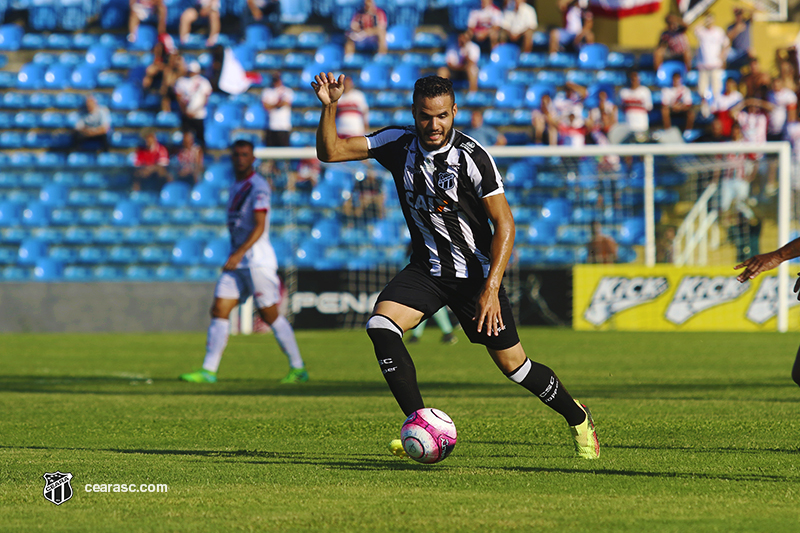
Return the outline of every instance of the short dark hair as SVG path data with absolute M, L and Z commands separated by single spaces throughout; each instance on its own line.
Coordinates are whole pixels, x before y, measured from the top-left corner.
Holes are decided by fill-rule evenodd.
M 250 148 L 251 151 L 254 151 L 254 144 L 250 141 L 246 139 L 237 139 L 231 146 L 231 150 L 241 147 L 245 146 Z
M 412 102 L 416 103 L 419 98 L 433 98 L 445 95 L 449 95 L 455 104 L 455 94 L 453 89 L 452 82 L 448 79 L 433 75 L 418 79 L 415 83 Z

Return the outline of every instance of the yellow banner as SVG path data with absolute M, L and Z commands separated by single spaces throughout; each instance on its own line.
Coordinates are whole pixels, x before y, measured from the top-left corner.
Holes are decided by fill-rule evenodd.
M 637 265 L 576 265 L 573 270 L 573 326 L 575 330 L 678 331 L 777 331 L 778 285 L 776 271 L 741 284 L 736 279 L 736 272 L 729 267 L 676 267 L 664 264 L 651 268 Z M 789 297 L 790 307 L 790 331 L 800 331 L 798 297 L 792 292 Z M 796 279 L 793 274 L 789 287 L 790 292 Z

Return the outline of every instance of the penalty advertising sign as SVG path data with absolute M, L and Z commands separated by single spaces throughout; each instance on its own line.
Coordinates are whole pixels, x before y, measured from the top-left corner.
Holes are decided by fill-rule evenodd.
M 737 272 L 730 267 L 677 267 L 669 265 L 650 267 L 634 265 L 575 265 L 573 272 L 573 326 L 575 330 L 670 331 L 777 331 L 778 279 L 775 270 L 744 283 L 736 281 Z M 790 297 L 789 323 L 791 331 L 800 331 L 800 310 L 796 295 L 792 293 Z M 791 277 L 789 291 L 794 287 L 795 276 Z

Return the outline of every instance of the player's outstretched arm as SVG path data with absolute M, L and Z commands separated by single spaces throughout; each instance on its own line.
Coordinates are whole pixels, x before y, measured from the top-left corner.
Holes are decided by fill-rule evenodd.
M 483 199 L 484 208 L 494 227 L 494 233 L 491 246 L 491 261 L 488 275 L 476 306 L 476 314 L 474 318 L 477 322 L 477 331 L 481 332 L 485 326 L 487 335 L 498 335 L 501 330 L 505 328 L 502 318 L 498 295 L 504 273 L 512 252 L 515 230 L 513 216 L 504 194 L 497 194 Z
M 783 262 L 800 256 L 800 238 L 794 240 L 777 250 L 763 254 L 757 255 L 748 259 L 734 267 L 736 270 L 744 268 L 737 278 L 741 282 L 754 278 L 761 273 L 771 270 Z
M 366 137 L 339 138 L 336 129 L 336 114 L 337 102 L 343 93 L 345 76 L 341 74 L 337 80 L 332 73 L 321 73 L 315 76 L 315 80 L 311 85 L 322 105 L 321 115 L 316 138 L 317 157 L 324 162 L 336 162 L 360 160 L 368 158 L 368 145 Z

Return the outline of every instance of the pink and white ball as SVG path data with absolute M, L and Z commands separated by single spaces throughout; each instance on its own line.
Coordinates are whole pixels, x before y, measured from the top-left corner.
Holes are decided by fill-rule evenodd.
M 404 423 L 401 430 L 401 437 L 403 448 L 408 456 L 414 460 L 423 463 L 434 463 L 444 460 L 454 449 L 457 438 L 457 433 L 455 425 L 450 417 L 442 411 L 434 408 L 424 408 L 416 411 L 409 416 Z

